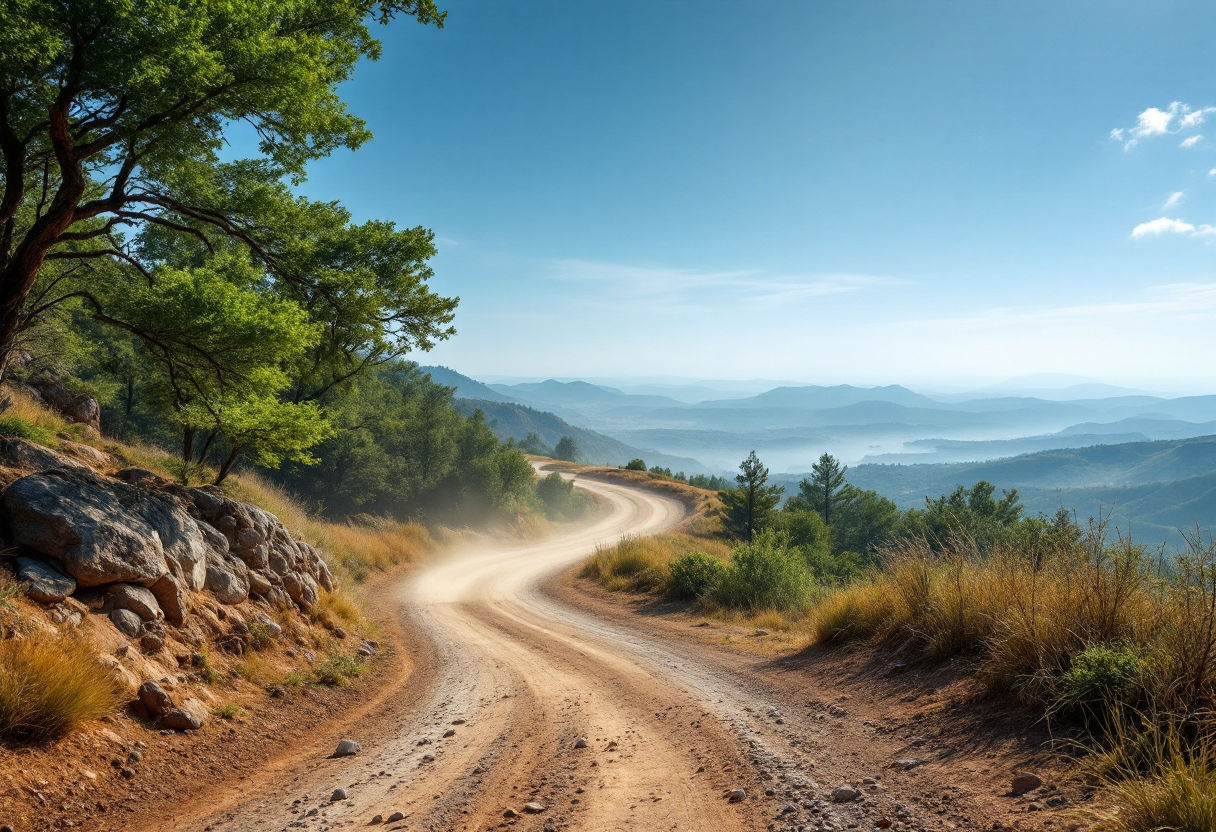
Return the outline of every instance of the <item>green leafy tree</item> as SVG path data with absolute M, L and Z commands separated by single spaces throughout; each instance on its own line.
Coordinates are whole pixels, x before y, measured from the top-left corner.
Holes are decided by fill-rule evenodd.
M 107 261 L 131 267 L 151 279 L 153 262 L 121 235 L 123 227 L 191 238 L 210 251 L 219 239 L 235 241 L 252 253 L 275 279 L 301 296 L 333 296 L 321 269 L 296 270 L 301 259 L 327 263 L 346 273 L 341 251 L 315 252 L 283 244 L 283 213 L 293 205 L 273 183 L 303 180 L 307 163 L 342 147 L 357 149 L 370 135 L 362 121 L 348 111 L 336 92 L 361 60 L 378 58 L 381 49 L 369 26 L 402 15 L 441 27 L 445 16 L 428 0 L 298 0 L 173 4 L 136 0 L 53 3 L 37 0 L 13 0 L 0 5 L 0 148 L 3 163 L 0 202 L 0 377 L 6 373 L 19 338 L 60 295 L 33 297 L 44 265 L 64 266 L 97 295 L 114 280 L 114 271 L 92 266 Z M 248 123 L 259 137 L 258 158 L 239 163 L 219 163 L 229 125 Z M 377 293 L 363 276 L 346 299 L 359 304 Z M 318 340 L 312 350 L 341 351 L 351 340 L 344 335 L 331 344 Z M 361 364 L 368 356 L 348 352 L 345 361 Z M 423 309 L 423 319 L 444 313 L 433 306 Z M 344 322 L 358 319 L 349 309 L 340 314 Z M 364 259 L 360 276 L 376 272 Z M 408 317 L 397 317 L 408 332 Z
M 626 470 L 641 471 L 647 471 L 647 464 L 640 458 L 635 458 L 628 462 L 624 467 Z
M 846 487 L 838 504 L 831 528 L 832 550 L 838 556 L 849 552 L 854 553 L 862 563 L 872 563 L 875 559 L 877 552 L 891 540 L 900 522 L 901 514 L 895 503 L 874 491 L 858 489 L 850 485 Z
M 562 436 L 554 448 L 554 457 L 559 460 L 568 461 L 572 462 L 577 461 L 580 455 L 580 450 L 577 444 L 573 438 L 569 436 Z
M 985 481 L 979 481 L 969 488 L 961 486 L 948 495 L 941 495 L 936 500 L 926 497 L 924 510 L 911 509 L 904 514 L 897 532 L 901 535 L 923 537 L 933 546 L 940 547 L 957 537 L 971 538 L 982 550 L 988 549 L 999 537 L 1017 532 L 1024 508 L 1015 489 L 1003 491 L 999 500 L 995 495 L 995 486 Z
M 723 504 L 721 514 L 724 529 L 732 536 L 748 542 L 764 527 L 782 498 L 783 490 L 779 485 L 767 486 L 768 472 L 753 450 L 740 465 L 740 473 L 735 477 L 737 485 L 735 489 L 720 491 L 718 495 Z

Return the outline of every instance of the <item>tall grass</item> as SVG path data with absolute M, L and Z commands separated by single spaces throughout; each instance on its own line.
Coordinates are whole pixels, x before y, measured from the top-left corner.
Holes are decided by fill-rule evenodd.
M 595 554 L 583 565 L 579 575 L 595 580 L 610 591 L 667 592 L 671 577 L 670 564 L 690 551 L 700 551 L 723 562 L 729 556 L 730 548 L 722 542 L 697 538 L 681 533 L 669 533 L 642 538 L 626 535 L 613 545 L 597 547 Z
M 35 741 L 53 738 L 110 713 L 118 706 L 122 695 L 88 646 L 79 638 L 65 634 L 53 635 L 39 630 L 0 641 L 0 734 L 22 740 Z

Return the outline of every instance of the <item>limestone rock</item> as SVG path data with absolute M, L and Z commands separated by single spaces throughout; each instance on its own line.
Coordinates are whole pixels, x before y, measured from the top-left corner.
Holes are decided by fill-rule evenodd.
M 163 613 L 153 592 L 145 587 L 128 584 L 116 584 L 109 588 L 109 601 L 113 608 L 130 610 L 135 613 L 144 621 L 151 621 L 163 617 Z
M 355 741 L 348 739 L 344 739 L 338 745 L 331 757 L 338 758 L 357 755 L 361 750 L 360 745 Z
M 728 794 L 729 802 L 733 803 L 740 802 L 746 799 L 747 795 L 745 790 L 741 788 L 732 790 Z
M 48 604 L 61 602 L 76 590 L 76 581 L 60 572 L 48 563 L 34 558 L 20 557 L 17 561 L 17 578 L 27 584 L 27 596 L 40 603 Z
M 89 445 L 70 441 L 63 441 L 60 446 L 64 451 L 76 459 L 94 468 L 105 468 L 111 465 L 113 461 L 112 457 L 108 454 Z
M 166 556 L 177 560 L 188 583 L 193 585 L 205 548 L 196 523 L 167 497 L 98 475 L 86 470 L 56 470 L 20 478 L 4 493 L 3 506 L 15 542 L 62 562 L 65 569 L 83 588 L 127 581 L 148 587 L 169 571 Z
M 238 573 L 234 563 L 234 559 L 230 556 L 222 560 L 215 559 L 207 566 L 205 587 L 220 603 L 230 605 L 241 603 L 248 599 L 249 589 L 249 582 L 244 576 Z
M 188 604 L 186 594 L 186 589 L 179 579 L 167 573 L 149 588 L 167 621 L 175 626 L 183 626 Z
M 135 612 L 121 608 L 112 610 L 109 614 L 110 619 L 117 629 L 129 638 L 138 638 L 143 632 L 143 621 Z
M 531 802 L 524 804 L 523 808 L 525 812 L 533 814 L 541 813 L 545 811 L 546 807 L 542 804 L 538 802 Z

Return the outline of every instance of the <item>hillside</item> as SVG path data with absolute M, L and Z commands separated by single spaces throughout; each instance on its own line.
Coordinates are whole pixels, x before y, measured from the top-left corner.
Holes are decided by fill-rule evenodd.
M 522 441 L 529 433 L 537 433 L 544 443 L 552 447 L 564 436 L 571 436 L 577 444 L 581 453 L 580 461 L 618 467 L 639 456 L 650 466 L 658 465 L 687 473 L 719 474 L 722 472 L 706 467 L 694 459 L 664 454 L 651 450 L 634 447 L 594 431 L 574 426 L 554 414 L 524 405 L 467 398 L 457 398 L 453 404 L 459 412 L 468 415 L 479 409 L 485 414 L 488 425 L 501 440 L 513 439 Z
M 1216 528 L 1216 435 L 1190 439 L 1127 443 L 1045 451 L 978 463 L 902 465 L 860 465 L 848 471 L 849 480 L 857 486 L 878 491 L 904 508 L 921 505 L 926 496 L 935 496 L 985 479 L 1000 488 L 1017 488 L 1028 511 L 1050 514 L 1062 505 L 1075 510 L 1081 518 L 1112 511 L 1115 524 L 1126 530 L 1130 527 L 1136 537 L 1177 543 L 1179 529 Z M 796 483 L 798 478 L 781 478 Z

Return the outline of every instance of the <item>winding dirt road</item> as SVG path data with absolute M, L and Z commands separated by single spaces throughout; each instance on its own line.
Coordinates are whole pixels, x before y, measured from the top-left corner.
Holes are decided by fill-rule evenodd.
M 418 640 L 409 647 L 416 666 L 344 733 L 363 745 L 358 757 L 325 759 L 340 736 L 319 737 L 313 747 L 173 822 L 173 828 L 222 832 L 359 827 L 401 811 L 405 818 L 377 828 L 408 830 L 663 830 L 868 829 L 881 819 L 899 828 L 920 829 L 923 823 L 887 789 L 897 780 L 916 790 L 922 771 L 942 768 L 933 762 L 906 773 L 886 770 L 905 742 L 897 726 L 886 732 L 829 710 L 828 703 L 807 699 L 802 684 L 771 684 L 752 670 L 759 661 L 724 654 L 709 644 L 556 600 L 545 583 L 604 543 L 626 534 L 650 534 L 679 523 L 685 510 L 671 498 L 621 484 L 579 479 L 576 484 L 601 496 L 611 509 L 592 525 L 542 543 L 466 551 L 429 566 L 392 591 L 405 629 Z M 990 822 L 991 814 L 969 798 L 965 788 L 955 794 L 949 815 L 931 818 L 945 829 Z M 826 792 L 845 781 L 864 791 L 848 804 L 831 804 Z M 726 791 L 745 788 L 747 799 L 730 803 Z M 862 784 L 865 773 L 882 776 L 880 783 Z M 339 786 L 347 799 L 330 800 Z M 529 802 L 544 808 L 529 814 Z M 589 747 L 574 747 L 581 736 Z

